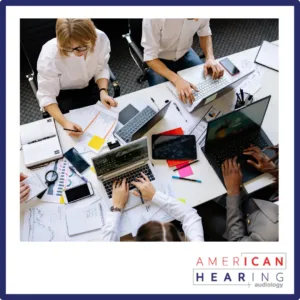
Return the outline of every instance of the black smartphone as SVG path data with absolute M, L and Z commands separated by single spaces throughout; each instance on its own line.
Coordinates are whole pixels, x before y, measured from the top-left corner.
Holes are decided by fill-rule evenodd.
M 227 58 L 220 60 L 220 62 L 219 62 L 232 76 L 236 75 L 240 73 L 239 69 Z
M 197 159 L 197 155 L 196 140 L 194 135 L 152 135 L 152 158 L 159 160 L 192 160 Z
M 63 196 L 66 202 L 68 203 L 72 203 L 80 200 L 90 196 L 94 195 L 94 192 L 92 186 L 90 182 L 88 182 L 68 189 L 63 192 Z
M 68 160 L 79 173 L 81 173 L 83 172 L 90 167 L 90 163 L 89 165 L 86 161 L 74 147 L 65 152 L 64 155 L 64 157 Z

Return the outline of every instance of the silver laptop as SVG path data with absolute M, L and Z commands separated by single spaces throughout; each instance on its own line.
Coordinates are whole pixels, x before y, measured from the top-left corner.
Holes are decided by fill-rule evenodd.
M 254 70 L 254 64 L 249 65 L 246 69 L 239 66 L 240 72 L 238 75 L 232 76 L 227 72 L 225 70 L 223 77 L 213 80 L 209 74 L 205 79 L 203 75 L 199 76 L 202 79 L 199 78 L 198 82 L 193 82 L 198 88 L 199 92 L 194 92 L 195 101 L 191 105 L 190 103 L 182 104 L 188 112 L 192 112 L 204 106 L 218 98 L 234 89 L 242 83 Z M 167 85 L 169 89 L 176 97 L 180 101 L 181 101 L 178 97 L 176 87 L 170 82 L 168 82 Z
M 146 174 L 156 189 L 162 191 L 163 186 L 157 179 L 153 166 L 149 159 L 149 151 L 147 137 L 144 137 L 135 141 L 119 147 L 91 159 L 96 172 L 97 177 L 100 181 L 100 184 L 104 194 L 106 194 L 109 201 L 109 207 L 113 205 L 112 198 L 112 186 L 114 181 L 122 179 L 126 176 L 130 191 L 136 188 L 132 185 L 130 183 L 138 178 L 142 177 L 141 172 Z M 134 196 L 131 191 L 129 194 L 129 199 L 124 209 L 127 210 L 142 204 L 141 198 Z

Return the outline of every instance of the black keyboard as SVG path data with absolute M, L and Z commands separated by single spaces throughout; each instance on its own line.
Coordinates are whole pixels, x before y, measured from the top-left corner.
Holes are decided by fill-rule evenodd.
M 126 177 L 127 183 L 129 183 L 129 190 L 131 190 L 135 188 L 135 186 L 131 184 L 132 181 L 136 181 L 136 178 L 142 178 L 141 172 L 143 172 L 148 177 L 150 181 L 154 181 L 156 179 L 155 178 L 148 164 L 138 168 L 110 179 L 106 181 L 103 181 L 104 186 L 107 194 L 110 199 L 112 196 L 112 190 L 113 182 L 116 181 L 121 180 Z
M 243 152 L 246 148 L 250 147 L 251 144 L 258 147 L 258 148 L 262 149 L 268 146 L 269 146 L 263 138 L 255 132 L 255 133 L 246 136 L 244 139 L 240 139 L 236 140 L 232 139 L 230 144 L 222 145 L 222 149 L 221 147 L 217 152 L 212 153 L 213 158 L 214 158 L 219 166 L 221 166 L 224 161 L 228 159 L 232 158 L 236 156 L 243 156 Z

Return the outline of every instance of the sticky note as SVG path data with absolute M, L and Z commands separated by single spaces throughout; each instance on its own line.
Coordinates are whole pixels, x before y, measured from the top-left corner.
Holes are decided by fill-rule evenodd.
M 90 170 L 94 173 L 96 174 L 95 168 L 93 167 L 94 166 L 90 167 Z
M 60 200 L 60 204 L 65 204 L 64 198 L 61 194 Z
M 185 167 L 180 169 L 181 170 L 178 170 L 180 177 L 186 177 L 194 174 L 192 169 L 190 165 L 189 165 Z M 187 164 L 185 163 L 184 163 L 180 165 L 175 166 L 178 168 L 181 167 L 181 166 Z
M 95 137 L 94 135 L 90 141 L 89 140 L 88 146 L 97 151 L 99 151 L 101 148 L 105 141 L 106 140 L 102 138 L 95 135 Z
M 186 199 L 182 198 L 178 198 L 178 201 L 183 202 L 181 203 L 186 204 Z

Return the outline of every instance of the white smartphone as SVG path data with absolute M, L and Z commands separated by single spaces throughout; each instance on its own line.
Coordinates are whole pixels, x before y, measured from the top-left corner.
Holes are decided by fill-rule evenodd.
M 64 191 L 63 194 L 64 199 L 67 204 L 75 202 L 90 196 L 94 195 L 94 192 L 92 186 L 90 182 L 89 182 L 71 188 Z

